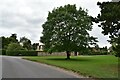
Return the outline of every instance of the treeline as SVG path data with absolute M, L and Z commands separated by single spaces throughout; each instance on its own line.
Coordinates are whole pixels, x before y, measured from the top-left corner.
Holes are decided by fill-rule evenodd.
M 13 34 L 9 37 L 3 37 L 5 36 L 0 37 L 0 42 L 1 40 L 0 47 L 1 45 L 0 50 L 1 53 L 2 51 L 2 55 L 9 55 L 16 56 L 20 55 L 25 56 L 33 56 L 37 55 L 37 52 L 35 51 L 37 47 L 39 44 L 38 43 L 34 43 L 32 44 L 30 40 L 31 39 L 29 39 L 25 37 L 21 37 L 19 41 L 17 38 L 17 34 Z

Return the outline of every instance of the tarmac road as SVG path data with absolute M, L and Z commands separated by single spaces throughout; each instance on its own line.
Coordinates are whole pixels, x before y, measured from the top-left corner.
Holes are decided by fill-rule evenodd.
M 61 70 L 63 69 L 59 69 L 55 67 L 54 67 L 39 63 L 26 60 L 22 59 L 20 58 L 22 57 L 17 57 L 3 56 L 2 59 L 2 78 L 79 78 L 83 76 L 79 76 L 74 74 L 67 71 Z

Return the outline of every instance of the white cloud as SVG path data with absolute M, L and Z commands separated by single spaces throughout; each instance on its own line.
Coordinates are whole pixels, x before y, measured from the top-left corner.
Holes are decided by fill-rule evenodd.
M 42 29 L 41 25 L 45 22 L 48 14 L 48 11 L 52 11 L 52 9 L 57 7 L 66 5 L 67 4 L 76 4 L 77 7 L 81 7 L 80 6 L 85 9 L 89 9 L 88 10 L 89 15 L 96 17 L 100 10 L 98 6 L 97 7 L 97 2 L 100 1 L 100 2 L 107 1 L 112 1 L 110 0 L 0 0 L 0 36 L 9 36 L 13 33 L 17 33 L 19 38 L 23 36 L 25 36 L 32 40 L 32 42 L 39 42 L 40 37 L 41 35 Z M 106 37 L 102 34 L 101 33 L 102 30 L 99 28 L 95 26 L 92 32 L 91 31 L 91 35 L 96 36 L 97 36 L 100 42 L 99 43 L 100 46 L 109 46 L 109 45 L 106 40 L 109 38 L 107 37 Z

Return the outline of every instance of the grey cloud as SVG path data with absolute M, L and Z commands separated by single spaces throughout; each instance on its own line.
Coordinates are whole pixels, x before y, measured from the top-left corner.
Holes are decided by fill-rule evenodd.
M 26 22 L 33 25 L 37 25 L 41 23 L 41 25 L 44 21 L 44 19 L 38 16 L 39 17 L 34 18 L 30 17 L 32 18 L 28 17 L 30 18 L 26 18 Z
M 30 1 L 28 1 L 24 0 L 26 1 L 21 0 L 21 3 L 20 0 L 14 0 L 10 0 L 11 2 L 4 2 L 8 0 L 3 1 L 2 5 L 4 5 L 4 7 L 1 7 L 5 9 L 1 9 L 0 7 L 1 13 L 0 17 L 1 17 L 0 21 L 1 23 L 2 21 L 1 26 L 7 27 L 5 28 L 20 27 L 29 26 L 30 28 L 30 25 L 34 25 L 35 26 L 40 24 L 41 22 L 41 25 L 44 21 L 44 17 L 38 15 L 42 15 L 40 14 L 45 15 L 41 12 L 43 11 L 37 10 L 41 7 L 37 5 L 33 7 L 31 7 L 31 4 L 26 3 Z M 15 2 L 13 3 L 12 1 L 13 1 Z M 29 0 L 32 1 L 33 1 L 33 0 Z M 35 0 L 36 1 L 38 0 Z
M 48 13 L 48 11 L 50 11 L 54 8 L 68 4 L 76 4 L 78 8 L 80 6 L 86 9 L 88 9 L 88 13 L 93 16 L 97 16 L 97 15 L 99 12 L 100 11 L 97 5 L 96 5 L 99 0 L 91 0 L 90 1 L 86 0 L 0 0 L 0 36 L 4 35 L 5 36 L 9 36 L 13 33 L 17 33 L 19 38 L 23 36 L 25 36 L 31 39 L 33 43 L 34 42 L 39 42 L 40 36 L 42 36 L 41 31 L 42 33 L 42 26 L 41 26 L 46 20 Z M 98 28 L 94 27 L 93 31 L 90 34 L 98 37 L 100 42 L 98 43 L 102 46 L 104 44 L 108 45 L 106 40 L 109 39 L 103 35 L 102 35 Z M 109 1 L 107 0 L 100 0 L 101 1 Z

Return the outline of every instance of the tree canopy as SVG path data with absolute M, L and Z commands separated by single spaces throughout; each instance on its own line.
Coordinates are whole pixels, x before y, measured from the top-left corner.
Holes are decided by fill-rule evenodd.
M 38 44 L 33 44 L 32 46 L 31 41 L 31 40 L 25 37 L 21 37 L 20 40 L 21 41 L 18 41 L 17 36 L 17 34 L 11 34 L 11 36 L 7 37 L 1 36 L 0 39 L 0 49 L 5 49 L 6 50 L 9 44 L 14 43 L 22 44 L 22 45 L 25 51 L 26 50 L 33 50 L 31 49 L 35 50 L 37 45 L 40 45 Z
M 21 37 L 20 39 L 20 43 L 24 44 L 23 45 L 23 49 L 24 48 L 28 50 L 31 50 L 32 48 L 31 42 L 28 38 L 24 37 Z
M 99 27 L 100 27 L 104 30 L 101 32 L 105 35 L 109 35 L 109 36 L 111 40 L 110 41 L 111 45 L 112 43 L 116 43 L 116 46 L 114 46 L 114 50 L 116 51 L 118 56 L 120 56 L 120 2 L 104 2 L 102 3 L 98 2 L 97 5 L 101 8 L 101 12 L 98 16 L 97 18 L 97 22 L 101 23 L 100 24 Z
M 12 43 L 18 43 L 17 36 L 17 34 L 13 34 L 9 37 L 9 41 Z
M 41 38 L 41 42 L 45 44 L 45 49 L 48 50 L 50 49 L 59 51 L 66 51 L 69 55 L 69 52 L 74 51 L 79 51 L 87 49 L 87 48 L 89 45 L 90 44 L 95 44 L 96 38 L 93 38 L 95 37 L 89 35 L 88 31 L 91 31 L 92 29 L 92 25 L 91 16 L 88 15 L 87 10 L 82 9 L 81 6 L 77 11 L 76 5 L 71 5 L 67 4 L 69 5 L 62 6 L 52 10 L 52 12 L 49 12 L 47 19 L 47 21 L 42 25 L 43 29 L 43 36 Z
M 23 50 L 23 47 L 18 43 L 10 43 L 7 48 L 8 51 L 12 51 L 10 50 L 14 51 Z
M 9 37 L 3 37 L 5 36 L 0 37 L 0 38 L 2 42 L 2 47 L 1 45 L 2 49 L 7 49 L 8 45 L 8 44 L 13 43 L 18 43 L 17 36 L 17 34 L 11 34 L 11 36 Z
M 39 46 L 39 43 L 33 43 L 32 47 L 34 51 L 35 50 L 37 49 L 37 46 Z

